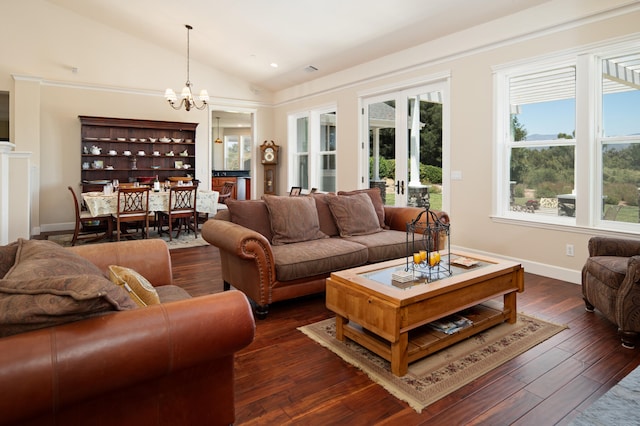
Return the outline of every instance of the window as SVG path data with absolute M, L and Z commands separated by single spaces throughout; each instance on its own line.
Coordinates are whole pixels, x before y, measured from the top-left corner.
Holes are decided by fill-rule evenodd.
M 337 146 L 336 131 L 336 112 L 334 107 L 330 109 L 315 110 L 290 116 L 290 140 L 294 147 L 290 158 L 291 176 L 289 186 L 297 186 L 309 190 L 314 187 L 321 191 L 331 192 L 336 191 L 336 150 Z
M 601 96 L 601 127 L 598 143 L 601 154 L 602 173 L 600 177 L 602 188 L 603 208 L 601 212 L 603 220 L 624 223 L 638 223 L 640 219 L 638 211 L 638 203 L 640 199 L 640 122 L 637 118 L 640 114 L 640 53 L 628 55 L 618 55 L 604 58 L 600 61 L 602 78 L 600 90 Z
M 571 203 L 575 196 L 574 177 L 575 163 L 575 66 L 555 68 L 527 74 L 514 76 L 509 79 L 510 127 L 510 139 L 505 143 L 509 160 L 509 208 L 513 211 L 522 211 L 546 215 L 575 217 L 575 202 Z
M 638 40 L 615 45 L 601 46 L 572 55 L 545 59 L 496 71 L 496 96 L 497 152 L 499 164 L 496 211 L 498 216 L 510 219 L 640 232 L 640 216 L 638 206 L 640 195 L 640 122 L 636 119 L 640 113 L 640 56 Z
M 242 135 L 229 135 L 224 137 L 224 166 L 225 170 L 250 170 L 251 154 L 251 137 Z

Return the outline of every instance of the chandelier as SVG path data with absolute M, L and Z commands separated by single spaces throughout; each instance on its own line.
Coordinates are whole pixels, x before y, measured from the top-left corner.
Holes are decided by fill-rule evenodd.
M 178 99 L 175 92 L 171 88 L 167 88 L 165 92 L 165 98 L 174 109 L 178 110 L 184 107 L 188 112 L 194 107 L 199 110 L 202 110 L 206 107 L 209 100 L 209 96 L 206 89 L 202 89 L 199 95 L 197 98 L 193 96 L 192 89 L 192 84 L 189 77 L 189 62 L 190 57 L 189 48 L 189 32 L 194 28 L 189 25 L 184 25 L 187 29 L 187 79 L 184 87 L 182 90 L 180 97 L 180 102 L 177 102 Z M 200 106 L 198 103 L 200 101 Z

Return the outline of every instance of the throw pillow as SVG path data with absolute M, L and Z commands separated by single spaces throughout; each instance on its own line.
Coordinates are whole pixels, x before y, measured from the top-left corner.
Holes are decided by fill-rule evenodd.
M 108 312 L 136 309 L 137 305 L 129 298 L 126 292 L 112 283 L 104 277 L 89 274 L 65 275 L 42 277 L 24 280 L 20 279 L 0 279 L 0 337 L 84 319 Z
M 88 260 L 82 257 L 52 241 L 42 240 L 32 240 L 18 239 L 17 243 L 18 247 L 16 253 L 15 262 L 11 269 L 5 274 L 4 279 L 18 279 L 25 280 L 46 277 L 53 277 L 63 275 L 76 275 L 85 274 L 96 275 L 104 277 L 102 271 L 95 265 Z
M 4 277 L 14 264 L 18 246 L 17 241 L 8 245 L 0 246 L 0 278 Z
M 273 237 L 269 216 L 269 212 L 266 205 L 263 200 L 245 200 L 241 201 L 233 199 L 227 199 L 226 203 L 230 216 L 232 222 L 262 234 L 267 240 L 271 241 Z
M 366 189 L 350 191 L 339 191 L 338 195 L 350 196 L 358 194 L 365 193 L 369 196 L 373 204 L 376 213 L 379 220 L 379 226 L 384 229 L 390 228 L 385 224 L 385 218 L 384 203 L 381 196 L 379 188 L 369 188 L 371 189 Z
M 310 195 L 315 199 L 319 222 L 320 230 L 324 233 L 329 236 L 335 236 L 339 235 L 339 231 L 337 227 L 334 219 L 328 204 L 327 197 L 331 194 L 323 193 L 315 193 Z
M 329 237 L 320 230 L 317 208 L 313 197 L 293 197 L 285 196 L 263 195 L 263 199 L 268 209 L 273 237 L 271 241 L 272 245 L 280 245 Z
M 329 206 L 340 232 L 341 237 L 370 234 L 382 231 L 377 215 L 370 197 L 363 193 L 346 196 L 328 196 Z
M 157 292 L 151 283 L 140 274 L 132 269 L 111 264 L 108 268 L 111 282 L 125 289 L 131 298 L 138 306 L 145 307 L 151 305 L 160 304 L 160 300 Z

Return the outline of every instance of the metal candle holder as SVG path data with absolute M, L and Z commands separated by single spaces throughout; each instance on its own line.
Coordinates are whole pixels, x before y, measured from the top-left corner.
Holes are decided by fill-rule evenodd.
M 414 277 L 424 277 L 428 283 L 452 275 L 450 260 L 450 225 L 430 210 L 430 204 L 428 200 L 425 204 L 425 210 L 421 211 L 415 219 L 406 224 L 406 251 L 407 255 L 405 271 L 413 273 Z

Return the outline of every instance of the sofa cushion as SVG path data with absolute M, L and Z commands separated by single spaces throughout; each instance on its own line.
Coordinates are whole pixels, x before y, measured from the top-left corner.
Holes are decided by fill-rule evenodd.
M 381 232 L 364 235 L 346 237 L 347 240 L 361 244 L 368 248 L 368 263 L 375 263 L 393 259 L 402 258 L 407 256 L 407 241 L 406 232 L 391 230 L 382 230 Z M 426 240 L 418 239 L 416 249 L 425 249 L 426 244 Z
M 134 270 L 130 268 L 113 265 L 108 266 L 110 280 L 115 284 L 125 289 L 133 301 L 139 306 L 144 307 L 151 305 L 159 304 L 160 300 L 157 292 L 151 283 L 140 274 Z
M 366 264 L 368 256 L 366 246 L 339 238 L 327 238 L 318 240 L 272 247 L 275 261 L 277 281 L 286 281 L 309 277 L 358 266 Z
M 23 280 L 64 275 L 74 275 L 89 274 L 104 277 L 102 271 L 96 266 L 88 260 L 64 248 L 55 242 L 44 240 L 32 240 L 18 239 L 17 244 L 18 246 L 14 265 L 4 276 L 5 279 L 19 279 Z
M 79 320 L 112 311 L 136 309 L 137 305 L 132 301 L 124 290 L 114 284 L 104 277 L 91 274 L 79 274 L 75 275 L 62 275 L 24 279 L 0 279 L 0 336 L 4 337 L 9 335 Z
M 320 230 L 327 235 L 331 237 L 339 235 L 339 231 L 337 227 L 329 206 L 328 201 L 328 197 L 336 194 L 319 193 L 310 194 L 314 197 L 316 203 L 316 208 L 317 208 Z
M 272 245 L 280 245 L 308 241 L 327 238 L 327 235 L 320 231 L 317 208 L 313 197 L 292 197 L 284 196 L 262 195 L 268 209 L 271 223 L 271 229 L 273 234 Z
M 18 246 L 17 241 L 5 246 L 0 246 L 0 278 L 4 277 L 14 264 Z
M 382 231 L 373 204 L 370 198 L 367 194 L 361 193 L 348 196 L 333 195 L 327 198 L 330 209 L 340 233 L 340 237 L 345 237 L 357 235 L 365 235 Z
M 370 198 L 373 204 L 376 214 L 378 218 L 380 227 L 384 229 L 388 229 L 385 223 L 385 216 L 384 203 L 381 196 L 379 188 L 371 188 L 369 189 L 365 189 L 350 191 L 339 191 L 338 194 L 339 195 L 349 196 L 363 193 L 367 194 Z
M 233 199 L 228 199 L 226 202 L 230 216 L 231 222 L 235 223 L 244 227 L 255 231 L 261 234 L 271 242 L 273 236 L 269 214 L 266 204 L 263 200 L 246 200 L 240 201 Z

